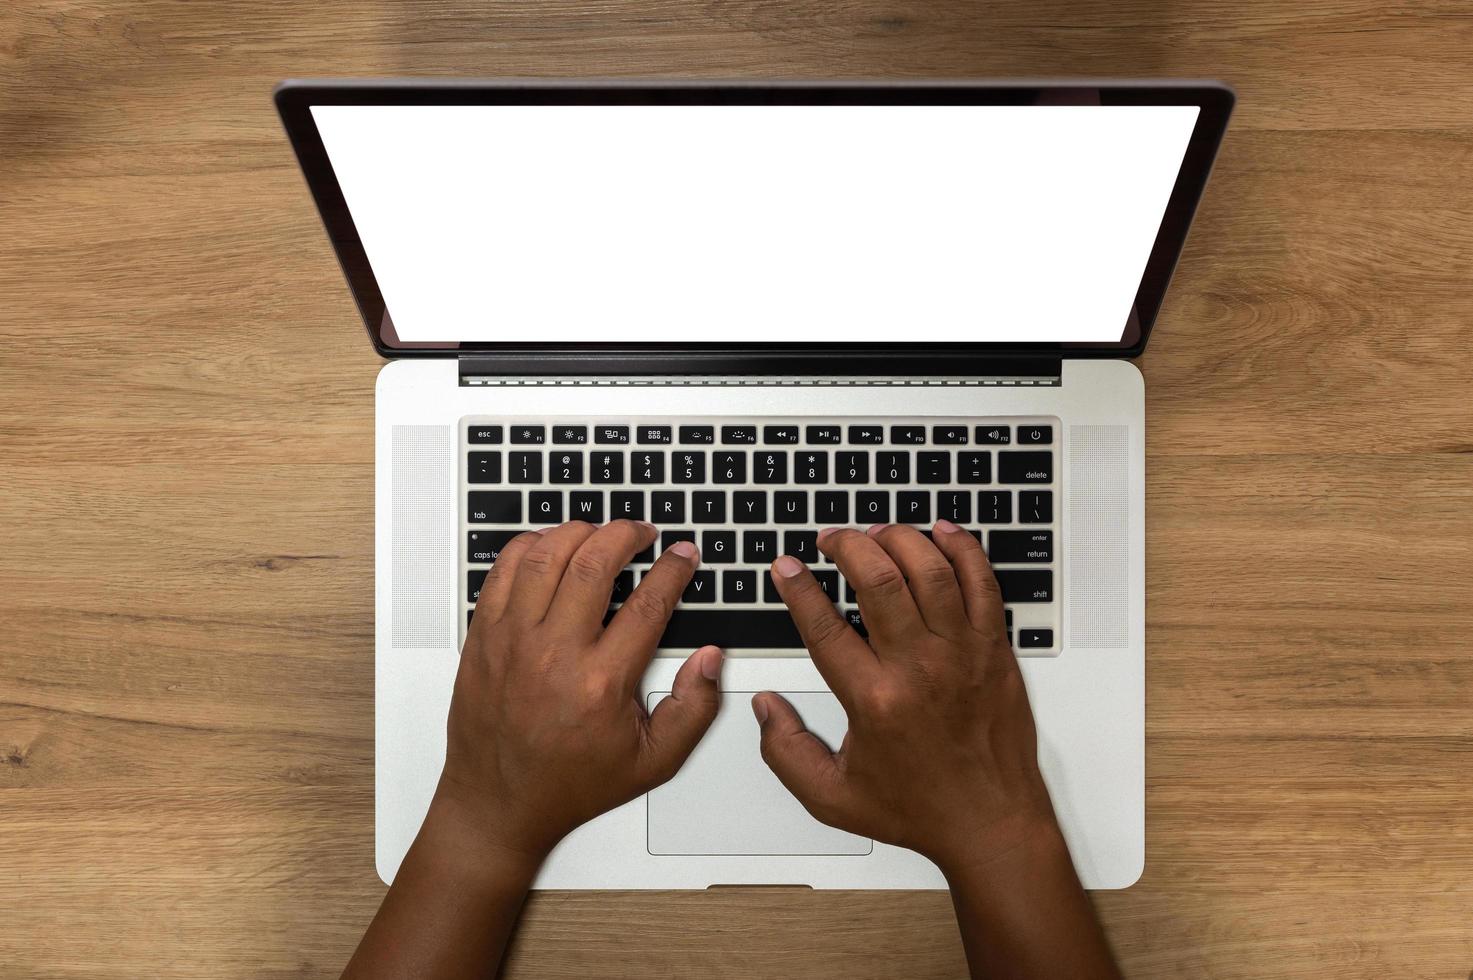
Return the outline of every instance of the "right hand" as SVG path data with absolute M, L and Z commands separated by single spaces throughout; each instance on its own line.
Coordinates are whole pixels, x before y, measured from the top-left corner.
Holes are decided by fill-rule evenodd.
M 949 873 L 958 867 L 980 867 L 1044 835 L 1057 840 L 1058 826 L 1038 767 L 1036 734 L 1022 676 L 1007 640 L 999 588 L 981 545 L 965 531 L 943 520 L 934 527 L 934 544 L 915 529 L 901 525 L 877 526 L 865 534 L 853 529 L 826 529 L 819 536 L 819 551 L 832 558 L 855 591 L 869 639 L 865 640 L 843 620 L 810 571 L 799 560 L 785 555 L 773 563 L 772 576 L 817 667 L 848 714 L 849 730 L 836 753 L 806 730 L 794 708 L 778 694 L 762 691 L 752 701 L 760 725 L 762 756 L 780 780 L 817 820 L 850 832 L 917 851 Z

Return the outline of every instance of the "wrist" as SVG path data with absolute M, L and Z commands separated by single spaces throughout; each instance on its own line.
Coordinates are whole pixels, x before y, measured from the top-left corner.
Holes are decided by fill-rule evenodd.
M 420 833 L 438 852 L 453 856 L 457 866 L 469 871 L 494 871 L 531 880 L 556 841 L 534 841 L 514 830 L 513 823 L 496 809 L 471 803 L 458 788 L 442 779 L 433 797 Z
M 1072 861 L 1055 816 L 1050 811 L 1037 813 L 1020 813 L 982 829 L 969 829 L 938 849 L 930 857 L 950 882 L 962 878 L 992 882 L 1001 887 L 1012 887 L 1045 871 L 1067 868 L 1072 874 Z

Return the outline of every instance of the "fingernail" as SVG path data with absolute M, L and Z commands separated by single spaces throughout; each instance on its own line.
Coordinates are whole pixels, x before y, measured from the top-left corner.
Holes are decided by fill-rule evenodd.
M 675 543 L 667 550 L 689 560 L 697 560 L 699 552 L 695 544 L 691 542 L 682 540 Z
M 822 541 L 827 536 L 833 533 L 836 529 L 832 527 L 827 527 L 819 530 L 817 534 L 817 540 Z
M 709 646 L 702 649 L 701 654 L 700 669 L 703 676 L 708 680 L 716 681 L 719 677 L 723 660 L 723 653 L 719 647 Z
M 887 524 L 875 524 L 868 528 L 866 532 L 867 535 L 873 537 L 888 526 Z
M 803 571 L 804 566 L 799 560 L 784 554 L 773 563 L 773 568 L 781 577 L 789 579 L 798 575 Z
M 760 695 L 755 696 L 752 702 L 752 706 L 754 714 L 759 725 L 764 725 L 768 716 L 768 709 L 764 699 Z
M 541 535 L 545 534 L 551 528 L 537 528 L 533 529 L 535 534 Z
M 937 532 L 946 533 L 952 533 L 961 529 L 957 525 L 945 519 L 940 519 L 935 522 L 934 528 Z

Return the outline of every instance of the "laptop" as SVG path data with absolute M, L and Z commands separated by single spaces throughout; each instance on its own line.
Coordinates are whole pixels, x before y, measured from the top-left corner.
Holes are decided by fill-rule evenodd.
M 274 99 L 382 367 L 376 381 L 376 863 L 388 883 L 417 832 L 442 768 L 446 719 L 459 653 L 481 584 L 502 546 L 521 530 L 571 520 L 647 519 L 661 528 L 660 541 L 623 572 L 610 600 L 615 609 L 663 546 L 693 539 L 703 558 L 642 683 L 650 707 L 667 693 L 680 660 L 705 642 L 726 648 L 720 717 L 674 780 L 574 831 L 542 867 L 538 888 L 701 889 L 716 885 L 786 884 L 828 888 L 945 888 L 937 868 L 915 853 L 824 826 L 810 818 L 762 763 L 749 699 L 756 690 L 782 691 L 818 736 L 837 746 L 847 719 L 807 656 L 766 572 L 783 552 L 806 560 L 854 628 L 864 630 L 852 590 L 815 549 L 822 526 L 955 521 L 988 548 L 1037 723 L 1041 766 L 1079 874 L 1087 888 L 1126 888 L 1144 866 L 1144 381 L 1130 359 L 1143 353 L 1234 102 L 1227 87 L 1201 83 L 718 83 L 393 80 L 284 82 Z

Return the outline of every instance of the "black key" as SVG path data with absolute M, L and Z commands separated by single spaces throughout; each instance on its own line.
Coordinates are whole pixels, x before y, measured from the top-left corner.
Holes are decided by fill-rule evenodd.
M 758 484 L 787 484 L 787 452 L 783 451 L 770 451 L 753 453 L 754 482 Z
M 799 431 L 797 426 L 784 426 L 771 425 L 763 427 L 763 442 L 769 444 L 796 444 L 799 440 Z
M 835 454 L 835 481 L 840 484 L 865 484 L 869 482 L 869 452 L 840 452 Z
M 783 601 L 776 587 L 771 570 L 769 568 L 763 576 L 763 603 L 782 604 Z
M 971 493 L 966 491 L 938 491 L 936 505 L 938 518 L 945 519 L 958 524 L 963 524 L 971 522 Z
M 672 545 L 680 541 L 688 541 L 694 544 L 696 539 L 696 532 L 692 530 L 667 530 L 661 532 L 660 538 L 661 552 L 669 550 Z
M 644 493 L 635 491 L 615 491 L 610 494 L 610 517 L 614 520 L 622 519 L 637 520 L 644 520 L 645 515 L 644 504 Z
M 977 496 L 977 523 L 988 524 L 1006 524 L 1012 522 L 1012 491 L 978 491 Z
M 633 483 L 640 484 L 655 484 L 664 482 L 665 456 L 664 452 L 637 452 L 630 455 L 631 478 Z
M 819 570 L 812 573 L 815 579 L 822 588 L 830 600 L 836 603 L 839 601 L 839 577 L 837 571 L 827 570 Z
M 806 443 L 811 444 L 839 444 L 842 440 L 842 430 L 840 426 L 834 425 L 808 425 L 806 429 Z
M 926 443 L 926 431 L 924 426 L 892 426 L 890 430 L 890 438 L 892 443 L 906 445 L 922 445 Z
M 634 588 L 634 571 L 629 568 L 617 573 L 611 596 L 611 603 L 621 603 L 628 599 Z
M 856 607 L 845 611 L 844 618 L 853 629 L 862 637 L 868 637 L 868 632 L 864 625 L 860 612 Z
M 877 452 L 876 457 L 876 482 L 882 484 L 902 484 L 910 482 L 910 454 L 906 452 Z
M 977 444 L 998 445 L 1006 445 L 1011 443 L 1011 429 L 1007 426 L 990 426 L 978 425 L 975 430 L 975 440 Z
M 828 453 L 820 451 L 795 453 L 794 474 L 794 482 L 798 484 L 816 484 L 828 482 Z
M 787 609 L 756 610 L 711 610 L 678 608 L 673 614 L 659 645 L 666 648 L 693 649 L 705 644 L 715 644 L 727 649 L 803 649 L 803 643 Z
M 583 483 L 583 469 L 584 455 L 580 452 L 555 452 L 549 456 L 550 482 L 560 484 Z
M 691 519 L 693 523 L 709 524 L 726 522 L 726 495 L 724 491 L 691 491 Z
M 681 443 L 698 444 L 714 444 L 714 426 L 679 426 L 679 439 Z
M 964 425 L 943 426 L 939 425 L 932 428 L 932 441 L 939 445 L 964 445 L 968 443 L 968 428 Z
M 1033 483 L 1048 483 L 1052 481 L 1053 453 L 1048 451 L 1038 452 L 998 452 L 998 482 L 1004 484 Z
M 1048 445 L 1052 443 L 1052 426 L 1030 425 L 1019 425 L 1017 429 L 1017 444 L 1022 445 Z
M 472 426 L 468 428 L 467 433 L 468 442 L 472 444 L 501 444 L 503 440 L 503 427 L 499 425 L 489 426 Z
M 851 603 L 857 602 L 857 594 L 852 584 L 846 580 L 844 588 L 845 601 Z
M 659 444 L 671 444 L 671 426 L 638 426 L 637 431 L 638 442 L 642 445 Z
M 467 628 L 469 628 L 471 622 L 474 614 L 474 610 L 467 610 L 466 618 Z
M 1008 629 L 1011 629 L 1013 625 L 1013 611 L 1010 609 L 1005 609 L 1005 624 Z
M 991 482 L 991 454 L 987 452 L 964 452 L 957 455 L 957 482 L 963 484 L 986 484 Z
M 588 440 L 588 430 L 586 426 L 554 426 L 553 431 L 553 440 L 554 444 L 568 445 L 573 444 L 586 444 Z
M 1042 523 L 1051 523 L 1053 519 L 1052 491 L 1031 491 L 1019 490 L 1018 495 L 1018 521 L 1023 524 Z
M 671 483 L 703 483 L 707 480 L 705 476 L 706 456 L 705 451 L 686 451 L 671 453 Z
M 774 523 L 783 524 L 807 523 L 807 496 L 805 491 L 776 491 L 774 495 L 774 512 L 773 519 Z
M 733 495 L 733 523 L 742 524 L 758 524 L 765 523 L 767 519 L 767 494 L 762 491 L 736 491 Z
M 1044 563 L 1054 559 L 1052 530 L 1020 531 L 994 530 L 988 534 L 987 554 L 991 563 Z
M 917 453 L 916 465 L 917 471 L 917 483 L 924 484 L 946 484 L 951 482 L 950 475 L 950 453 L 926 453 Z
M 902 491 L 897 493 L 896 504 L 896 523 L 919 524 L 931 524 L 930 491 Z
M 602 491 L 575 491 L 570 494 L 570 520 L 580 520 L 596 524 L 604 523 L 604 496 Z
M 501 468 L 502 456 L 500 452 L 473 452 L 468 454 L 468 482 L 480 484 L 499 483 L 501 479 Z
M 755 444 L 757 440 L 757 430 L 756 426 L 741 425 L 743 426 L 723 426 L 721 430 L 722 442 L 730 444 Z
M 595 427 L 595 442 L 602 445 L 617 444 L 628 444 L 630 439 L 629 428 L 625 426 L 601 426 Z
M 477 602 L 489 569 L 470 569 L 467 574 L 467 602 Z
M 624 454 L 620 452 L 596 452 L 590 455 L 590 482 L 598 484 L 619 483 L 624 483 Z
M 851 425 L 848 429 L 848 442 L 855 444 L 882 444 L 884 438 L 883 427 L 876 425 Z
M 511 428 L 511 443 L 516 444 L 530 444 L 539 445 L 546 442 L 545 426 L 528 426 L 518 425 Z
M 817 531 L 786 531 L 784 535 L 784 554 L 797 558 L 807 564 L 811 564 L 818 559 L 817 542 Z
M 817 491 L 814 496 L 814 522 L 821 525 L 835 525 L 848 523 L 848 493 L 844 491 Z
M 685 493 L 681 491 L 657 491 L 652 493 L 651 521 L 661 524 L 676 524 L 685 522 Z
M 756 572 L 751 570 L 743 570 L 739 571 L 727 570 L 722 572 L 722 586 L 724 602 L 733 603 L 755 603 L 757 599 L 757 587 Z
M 522 495 L 520 491 L 471 491 L 468 496 L 468 514 L 470 523 L 520 524 L 522 520 Z
M 473 563 L 494 563 L 504 547 L 520 533 L 519 531 L 501 531 L 469 531 L 467 537 L 467 559 Z
M 701 558 L 704 563 L 734 563 L 737 559 L 737 540 L 735 531 L 722 530 L 718 531 L 703 531 L 701 538 Z
M 1049 648 L 1053 646 L 1053 629 L 1019 629 L 1018 634 L 1018 648 Z
M 746 483 L 746 473 L 747 453 L 743 451 L 716 452 L 713 456 L 713 481 L 718 484 Z
M 648 565 L 653 563 L 655 558 L 653 543 L 642 551 L 635 553 L 631 563 L 638 564 Z
M 1052 600 L 1052 571 L 1047 569 L 1011 569 L 994 571 L 999 584 L 1003 601 L 1009 603 L 1047 602 Z
M 856 522 L 865 524 L 886 523 L 890 522 L 889 509 L 889 493 L 885 491 L 857 491 L 856 495 L 855 518 Z
M 508 480 L 512 483 L 542 483 L 542 452 L 511 452 L 508 458 Z
M 687 586 L 682 596 L 682 602 L 691 603 L 712 603 L 716 601 L 716 574 L 714 570 L 706 569 L 700 569 L 695 572 L 691 581 Z
M 743 535 L 743 562 L 750 564 L 768 564 L 778 557 L 777 543 L 778 539 L 777 531 L 746 531 Z
M 528 494 L 529 507 L 529 521 L 541 525 L 561 523 L 563 519 L 563 495 L 561 491 L 535 491 Z

